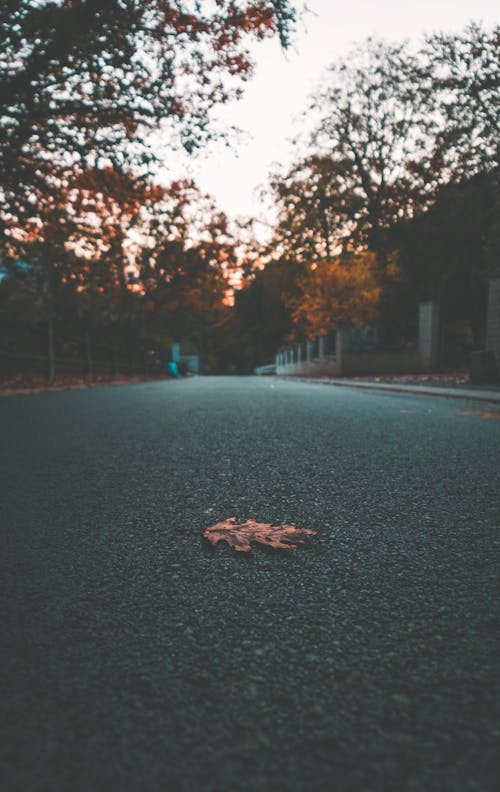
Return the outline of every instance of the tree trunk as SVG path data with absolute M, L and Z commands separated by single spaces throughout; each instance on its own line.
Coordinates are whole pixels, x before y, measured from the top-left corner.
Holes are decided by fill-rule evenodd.
M 331 253 L 330 232 L 328 220 L 326 213 L 326 210 L 323 210 L 322 215 L 322 220 L 323 230 L 326 246 L 326 258 L 329 263 L 332 259 L 331 257 Z
M 48 328 L 47 326 L 48 333 L 47 337 L 48 345 L 48 378 L 49 382 L 53 382 L 55 375 L 55 363 L 54 340 L 54 331 L 53 320 L 52 315 L 48 320 Z
M 87 364 L 87 376 L 90 381 L 93 375 L 93 363 L 92 354 L 91 339 L 89 330 L 87 328 L 85 335 L 86 360 Z

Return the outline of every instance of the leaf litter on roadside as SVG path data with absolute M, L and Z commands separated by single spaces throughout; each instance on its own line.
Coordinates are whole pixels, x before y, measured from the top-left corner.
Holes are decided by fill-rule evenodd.
M 483 419 L 492 420 L 500 420 L 500 411 L 492 410 L 464 410 L 457 413 L 458 416 L 478 416 Z
M 215 547 L 219 542 L 224 541 L 237 552 L 250 553 L 255 543 L 277 550 L 289 550 L 298 545 L 304 545 L 307 537 L 316 535 L 317 531 L 306 529 L 302 529 L 292 525 L 276 525 L 249 520 L 237 524 L 235 518 L 228 518 L 206 529 L 203 533 L 204 538 Z

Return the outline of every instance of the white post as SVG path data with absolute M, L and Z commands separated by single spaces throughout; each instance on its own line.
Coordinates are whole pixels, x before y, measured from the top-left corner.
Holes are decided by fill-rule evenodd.
M 343 372 L 343 358 L 344 346 L 343 331 L 341 328 L 337 328 L 335 337 L 336 345 L 335 356 L 336 354 L 336 372 L 337 376 L 342 376 Z
M 419 313 L 419 341 L 418 345 L 421 364 L 424 371 L 437 371 L 439 367 L 440 322 L 440 314 L 439 303 L 432 301 L 420 302 Z

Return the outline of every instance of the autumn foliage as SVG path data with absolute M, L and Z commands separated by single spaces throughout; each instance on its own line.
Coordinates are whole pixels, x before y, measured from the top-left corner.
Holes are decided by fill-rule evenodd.
M 304 334 L 309 338 L 325 335 L 333 329 L 348 326 L 368 326 L 376 317 L 382 289 L 374 254 L 368 253 L 339 257 L 330 261 L 320 260 L 298 281 L 300 295 L 290 300 L 293 320 L 296 326 L 301 328 Z
M 49 378 L 61 373 L 54 362 L 84 357 L 89 376 L 104 368 L 161 370 L 173 341 L 187 342 L 203 360 L 205 372 L 246 373 L 273 358 L 279 347 L 293 339 L 313 338 L 340 327 L 378 325 L 383 342 L 414 343 L 418 301 L 440 300 L 442 321 L 468 322 L 477 348 L 483 343 L 488 273 L 497 267 L 500 253 L 498 111 L 498 26 L 490 31 L 472 23 L 461 34 L 431 35 L 417 53 L 406 44 L 369 40 L 330 67 L 327 79 L 307 108 L 308 141 L 293 164 L 272 174 L 269 192 L 276 220 L 265 243 L 245 225 L 231 224 L 188 178 L 160 184 L 158 168 L 166 149 L 191 152 L 224 133 L 210 111 L 238 95 L 253 71 L 253 42 L 277 35 L 285 47 L 294 28 L 298 4 L 289 0 L 183 0 L 150 2 L 146 0 L 20 0 L 0 4 L 0 348 L 5 360 L 49 360 Z M 234 298 L 229 287 L 236 282 L 241 286 Z

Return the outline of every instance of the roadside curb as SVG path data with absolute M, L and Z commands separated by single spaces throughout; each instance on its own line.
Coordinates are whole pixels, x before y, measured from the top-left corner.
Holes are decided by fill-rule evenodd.
M 288 380 L 306 382 L 314 384 L 331 385 L 345 387 L 392 392 L 411 395 L 434 396 L 451 399 L 478 401 L 500 404 L 500 391 L 493 391 L 485 389 L 457 388 L 446 388 L 431 386 L 423 386 L 372 382 L 358 381 L 334 378 L 330 379 L 319 378 L 283 377 Z

